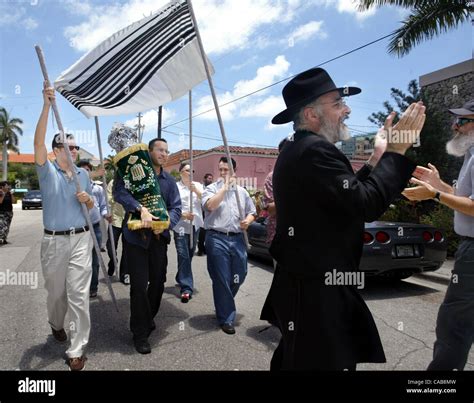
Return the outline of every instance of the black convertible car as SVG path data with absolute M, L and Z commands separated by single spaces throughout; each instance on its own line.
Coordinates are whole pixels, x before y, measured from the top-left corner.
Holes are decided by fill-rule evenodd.
M 428 271 L 433 271 L 439 269 L 445 260 L 447 246 L 442 231 L 430 225 L 377 221 L 365 224 L 363 253 L 359 269 L 368 275 L 388 277 L 395 279 L 403 279 L 409 277 L 413 274 Z M 259 256 L 267 259 L 271 259 L 266 242 L 266 219 L 261 217 L 249 226 L 248 235 L 250 246 L 249 255 Z

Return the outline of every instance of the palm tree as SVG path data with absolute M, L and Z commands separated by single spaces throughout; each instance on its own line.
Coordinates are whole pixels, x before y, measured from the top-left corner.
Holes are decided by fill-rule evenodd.
M 21 119 L 17 118 L 11 118 L 5 108 L 0 107 L 0 143 L 2 147 L 3 155 L 2 153 L 3 169 L 3 176 L 2 180 L 7 180 L 8 160 L 8 155 L 7 150 L 10 150 L 19 153 L 18 144 L 19 144 L 18 135 L 22 135 L 23 132 L 20 126 L 24 123 Z
M 412 9 L 412 13 L 402 22 L 402 26 L 392 33 L 392 38 L 389 44 L 388 49 L 389 54 L 395 54 L 400 57 L 409 53 L 412 48 L 423 41 L 428 40 L 462 24 L 469 19 L 469 13 L 474 10 L 472 3 L 467 0 L 359 0 L 359 11 L 364 11 L 374 6 L 379 7 L 385 5 L 392 5 Z
M 114 156 L 110 154 L 108 156 L 104 158 L 104 166 L 106 173 L 106 180 L 108 184 L 112 179 L 114 179 L 116 171 L 116 168 L 113 162 Z

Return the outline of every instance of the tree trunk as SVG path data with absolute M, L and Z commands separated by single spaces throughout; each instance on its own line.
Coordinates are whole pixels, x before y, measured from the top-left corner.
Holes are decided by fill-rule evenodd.
M 3 171 L 2 180 L 5 181 L 7 180 L 7 166 L 8 160 L 7 145 L 5 140 L 3 143 L 2 155 L 2 159 Z

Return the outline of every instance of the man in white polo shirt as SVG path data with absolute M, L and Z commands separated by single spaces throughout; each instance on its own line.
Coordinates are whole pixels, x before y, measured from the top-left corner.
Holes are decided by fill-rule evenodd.
M 243 233 L 256 218 L 256 208 L 247 191 L 242 187 L 237 185 L 237 178 L 230 176 L 229 163 L 227 157 L 220 157 L 219 166 L 220 179 L 206 188 L 202 196 L 202 205 L 206 214 L 205 218 L 206 238 L 207 267 L 212 281 L 214 302 L 217 320 L 223 332 L 230 335 L 235 334 L 235 322 L 237 313 L 235 301 L 235 297 L 247 274 L 247 250 Z M 241 218 L 235 195 L 237 191 L 243 211 L 243 216 Z M 235 172 L 236 162 L 231 157 L 231 162 Z
M 89 289 L 91 278 L 92 247 L 93 243 L 82 210 L 81 203 L 85 203 L 88 209 L 94 207 L 89 176 L 84 169 L 69 165 L 66 152 L 58 134 L 54 136 L 52 146 L 56 159 L 53 163 L 48 160 L 45 139 L 50 100 L 55 97 L 53 89 L 44 87 L 43 94 L 44 105 L 36 129 L 34 141 L 35 161 L 42 195 L 44 234 L 41 245 L 41 264 L 47 292 L 47 303 L 48 319 L 54 338 L 61 343 L 68 339 L 64 327 L 65 315 L 69 312 L 69 320 L 68 327 L 71 345 L 66 352 L 70 369 L 75 371 L 84 369 L 85 361 L 84 350 L 88 342 L 90 330 L 89 299 Z M 78 147 L 71 135 L 67 135 L 67 145 L 71 152 L 73 160 L 77 158 Z M 77 192 L 71 169 L 75 169 L 82 191 Z

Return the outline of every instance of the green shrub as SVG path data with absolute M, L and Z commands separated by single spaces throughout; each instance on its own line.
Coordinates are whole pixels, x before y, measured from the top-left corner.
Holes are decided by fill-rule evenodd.
M 416 204 L 412 202 L 402 199 L 401 199 L 394 202 L 378 220 L 379 221 L 402 222 L 415 223 L 419 223 L 419 215 Z
M 448 246 L 447 248 L 448 256 L 453 256 L 456 251 L 458 247 L 459 241 L 459 237 L 454 231 L 454 211 L 448 207 L 440 204 L 438 204 L 429 214 L 423 215 L 420 219 L 420 223 L 432 225 L 442 230 Z
M 171 169 L 170 175 L 177 181 L 175 182 L 179 182 L 181 180 L 181 176 L 178 170 L 174 169 L 172 171 Z
M 36 171 L 35 165 L 33 164 L 9 163 L 8 179 L 11 183 L 13 188 L 27 188 L 28 190 L 39 189 L 39 182 Z

